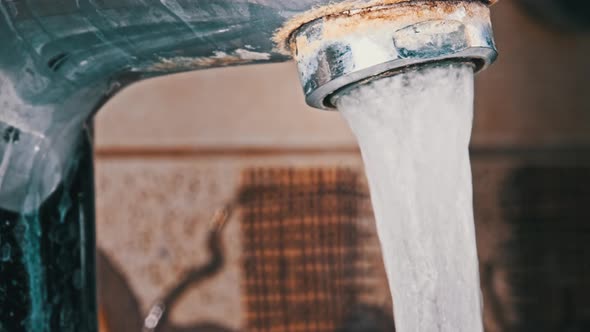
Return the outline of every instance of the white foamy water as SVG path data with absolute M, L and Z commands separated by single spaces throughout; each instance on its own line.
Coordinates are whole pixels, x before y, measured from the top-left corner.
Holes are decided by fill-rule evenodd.
M 356 88 L 337 100 L 336 104 L 357 136 L 365 164 L 385 262 L 394 301 L 397 332 L 482 332 L 481 298 L 473 216 L 471 171 L 468 150 L 473 120 L 473 72 L 471 67 L 457 64 L 432 67 L 384 79 Z

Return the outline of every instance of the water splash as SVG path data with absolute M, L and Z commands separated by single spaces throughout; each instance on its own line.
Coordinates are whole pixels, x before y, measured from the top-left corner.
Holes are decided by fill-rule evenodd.
M 471 134 L 473 114 L 473 70 L 469 65 L 447 64 L 433 66 L 383 79 L 353 89 L 335 101 L 357 137 L 361 148 L 371 189 L 372 199 L 386 267 L 393 295 L 397 330 L 403 332 L 482 332 L 482 308 L 472 206 L 472 183 L 468 147 Z

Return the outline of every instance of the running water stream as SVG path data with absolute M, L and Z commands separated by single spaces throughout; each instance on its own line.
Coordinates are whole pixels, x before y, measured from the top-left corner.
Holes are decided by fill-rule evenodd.
M 482 332 L 482 307 L 474 227 L 471 172 L 468 148 L 471 134 L 473 114 L 473 67 L 460 64 L 439 64 L 379 80 L 353 88 L 334 101 L 357 137 L 364 159 L 386 267 L 394 301 L 397 332 Z

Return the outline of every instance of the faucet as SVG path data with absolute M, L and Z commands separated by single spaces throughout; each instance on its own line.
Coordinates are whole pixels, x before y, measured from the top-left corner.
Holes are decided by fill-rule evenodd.
M 141 80 L 179 72 L 225 66 L 280 62 L 296 59 L 307 104 L 320 109 L 332 109 L 338 94 L 353 85 L 428 63 L 451 60 L 471 63 L 477 71 L 486 68 L 496 57 L 488 7 L 493 0 L 355 0 L 341 1 L 319 0 L 96 0 L 28 1 L 0 0 L 0 251 L 0 331 L 96 331 L 96 309 L 94 283 L 94 214 L 92 178 L 91 119 L 104 103 L 126 86 Z M 9 245 L 9 254 L 3 257 L 1 247 Z

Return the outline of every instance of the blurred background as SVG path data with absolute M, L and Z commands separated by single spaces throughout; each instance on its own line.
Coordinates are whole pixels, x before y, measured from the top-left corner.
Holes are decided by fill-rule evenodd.
M 274 332 L 393 331 L 392 305 L 380 253 L 362 162 L 354 137 L 338 113 L 314 111 L 305 105 L 294 63 L 208 70 L 147 81 L 127 89 L 107 104 L 95 121 L 99 282 L 101 332 L 141 331 L 143 325 L 160 319 L 161 331 L 263 331 Z M 590 35 L 585 32 L 588 4 L 565 0 L 559 9 L 524 1 L 502 1 L 492 9 L 500 58 L 494 66 L 477 77 L 475 123 L 472 146 L 476 222 L 487 331 L 590 331 L 590 172 Z

